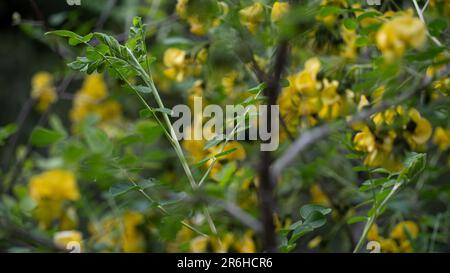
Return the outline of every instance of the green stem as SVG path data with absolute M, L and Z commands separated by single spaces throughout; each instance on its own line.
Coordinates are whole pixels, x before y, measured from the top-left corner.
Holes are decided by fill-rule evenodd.
M 396 182 L 389 194 L 384 198 L 380 205 L 376 207 L 376 209 L 373 214 L 367 221 L 362 234 L 353 252 L 354 253 L 355 253 L 359 252 L 364 242 L 369 231 L 376 219 L 381 213 L 381 209 L 386 205 L 389 200 L 400 187 L 403 183 L 403 180 Z

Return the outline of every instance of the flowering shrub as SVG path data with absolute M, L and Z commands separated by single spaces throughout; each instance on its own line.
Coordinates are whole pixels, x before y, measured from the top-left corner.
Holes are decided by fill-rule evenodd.
M 378 6 L 352 0 L 291 1 L 247 0 L 243 1 L 169 0 L 139 5 L 126 0 L 105 10 L 99 3 L 84 3 L 76 10 L 64 11 L 64 20 L 37 25 L 14 15 L 22 32 L 53 50 L 61 65 L 39 70 L 29 80 L 28 99 L 16 121 L 2 120 L 0 143 L 3 155 L 0 209 L 0 251 L 156 252 L 370 252 L 369 243 L 375 243 L 381 252 L 449 252 L 450 156 L 450 82 L 448 22 L 449 1 L 384 1 Z M 173 106 L 182 104 L 193 111 L 193 124 L 184 132 L 196 134 L 199 127 L 211 125 L 203 112 L 198 116 L 194 110 L 197 100 L 206 106 L 240 105 L 244 106 L 279 105 L 278 148 L 274 151 L 260 150 L 260 144 L 269 141 L 233 138 L 240 133 L 249 135 L 250 127 L 256 126 L 248 112 L 223 121 L 223 125 L 233 130 L 221 136 L 215 131 L 206 133 L 211 139 L 180 139 L 176 133 Z M 77 16 L 83 11 L 100 14 L 81 26 Z M 115 14 L 127 4 L 132 6 L 133 19 Z M 30 115 L 39 117 L 28 131 L 27 119 Z M 271 109 L 267 114 L 257 110 L 254 116 L 275 116 Z M 240 121 L 249 123 L 248 127 L 240 127 Z

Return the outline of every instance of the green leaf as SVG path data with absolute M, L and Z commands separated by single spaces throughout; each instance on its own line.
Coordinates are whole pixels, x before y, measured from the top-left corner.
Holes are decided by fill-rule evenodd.
M 40 127 L 34 129 L 31 135 L 31 144 L 37 147 L 43 147 L 48 146 L 57 142 L 63 138 L 64 136 L 63 134 L 57 131 L 52 130 Z
M 194 164 L 195 167 L 197 167 L 201 166 L 207 162 L 212 158 L 214 157 L 212 156 L 208 156 L 199 161 Z
M 241 104 L 244 106 L 252 105 L 257 103 L 260 102 L 264 101 L 267 99 L 263 96 L 259 96 L 257 97 L 249 97 L 244 100 Z
M 324 6 L 326 7 L 322 7 L 319 13 L 320 18 L 321 17 L 325 17 L 327 16 L 341 13 L 343 10 L 341 8 L 334 6 Z
M 306 225 L 310 225 L 313 229 L 318 228 L 322 226 L 326 223 L 326 218 L 324 214 L 319 211 L 312 211 L 305 220 L 304 224 Z M 331 209 L 330 210 L 331 212 Z
M 371 170 L 368 167 L 364 166 L 356 166 L 352 168 L 353 171 L 358 172 L 367 172 Z
M 392 181 L 388 179 L 390 178 L 385 177 L 381 178 L 369 179 L 363 182 L 362 185 L 359 190 L 362 191 L 366 191 L 383 185 L 387 182 L 390 181 Z M 391 180 L 394 181 L 395 183 L 395 180 Z
M 165 108 L 156 108 L 154 109 L 156 113 L 157 112 L 168 114 L 167 115 L 171 116 L 173 112 L 171 109 Z
M 120 183 L 114 185 L 109 189 L 109 193 L 114 197 L 118 197 L 126 194 L 132 191 L 141 189 L 137 185 L 133 185 L 130 183 Z
M 357 17 L 357 20 L 360 21 L 361 21 L 367 18 L 371 18 L 376 17 L 380 15 L 381 15 L 381 13 L 377 11 L 367 11 L 369 12 L 365 12 Z
M 139 92 L 141 93 L 148 94 L 153 92 L 153 91 L 150 87 L 139 85 L 141 86 L 133 86 L 133 90 L 134 89 Z
M 181 222 L 184 218 L 182 215 L 175 215 L 177 214 L 173 215 L 166 216 L 162 219 L 160 224 L 159 227 L 160 234 L 162 238 L 168 240 L 172 240 L 176 235 L 176 234 L 180 229 L 182 225 Z
M 224 137 L 223 135 L 218 135 L 206 143 L 203 149 L 204 150 L 206 150 L 217 145 L 226 139 Z
M 137 16 L 136 15 L 133 19 L 133 26 L 139 28 L 143 27 L 142 26 L 142 21 L 141 17 Z
M 141 120 L 143 121 L 139 121 L 136 125 L 136 129 L 135 129 L 137 134 L 140 135 L 145 143 L 150 144 L 156 141 L 163 133 L 163 131 L 159 124 L 156 123 L 148 120 Z
M 5 140 L 11 135 L 15 133 L 17 129 L 17 126 L 14 124 L 9 124 L 0 128 L 0 145 L 3 145 Z
M 355 42 L 355 45 L 359 47 L 363 47 L 368 45 L 369 41 L 368 37 L 365 36 L 361 36 L 357 38 Z
M 259 84 L 259 85 L 248 90 L 246 91 L 252 94 L 256 94 L 260 92 L 261 91 L 266 88 L 266 83 L 263 83 Z
M 149 118 L 153 116 L 152 111 L 146 108 L 147 109 L 141 109 L 139 112 L 139 114 L 140 118 L 144 119 Z
M 82 43 L 86 43 L 90 41 L 94 35 L 91 33 L 85 36 L 81 36 L 71 31 L 65 30 L 54 30 L 56 31 L 51 31 L 44 34 L 47 35 L 53 35 L 61 37 L 69 38 L 69 45 L 70 45 L 74 46 Z
M 292 235 L 289 239 L 288 243 L 291 245 L 292 245 L 300 238 L 308 233 L 312 232 L 314 230 L 313 226 L 306 224 L 305 224 L 297 227 L 294 231 Z M 321 215 L 320 212 L 319 214 Z
M 348 223 L 346 224 L 352 224 L 360 222 L 364 222 L 367 221 L 368 218 L 364 216 L 353 216 L 355 217 L 348 218 L 346 222 Z
M 290 83 L 288 79 L 285 78 L 280 80 L 280 85 L 282 88 L 289 87 L 290 85 Z
M 345 18 L 347 19 L 344 19 L 343 23 L 345 27 L 349 30 L 355 30 L 357 28 L 358 24 L 355 20 L 350 18 Z
M 313 204 L 308 204 L 303 206 L 302 206 L 300 210 L 300 216 L 301 214 L 302 218 L 307 219 L 311 213 L 317 211 L 324 215 L 325 215 L 329 214 L 332 210 L 329 208 L 324 207 L 319 205 Z
M 410 179 L 416 178 L 425 168 L 426 166 L 426 154 L 422 153 L 415 153 L 413 152 L 409 154 L 408 155 L 405 160 L 405 167 L 404 174 Z
M 230 154 L 237 150 L 237 148 L 233 148 L 228 150 L 227 150 L 219 153 L 213 156 L 216 158 L 219 158 L 226 155 Z
M 98 39 L 100 42 L 108 46 L 110 50 L 112 55 L 116 57 L 120 57 L 124 55 L 122 51 L 122 50 L 124 47 L 120 45 L 120 43 L 113 37 L 103 33 L 100 33 L 96 32 L 95 34 L 94 32 L 94 37 Z
M 444 19 L 440 18 L 437 18 L 435 19 L 429 23 L 428 28 L 432 36 L 439 36 L 441 33 L 445 31 L 447 27 L 447 23 Z
M 109 139 L 106 133 L 104 132 L 100 129 L 93 127 L 89 127 L 84 130 L 84 137 L 88 146 L 92 152 L 104 155 L 106 156 L 111 154 L 113 150 L 113 145 Z

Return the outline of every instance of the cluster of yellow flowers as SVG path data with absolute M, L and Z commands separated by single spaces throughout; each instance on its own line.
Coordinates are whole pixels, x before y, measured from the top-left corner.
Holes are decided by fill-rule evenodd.
M 74 224 L 68 224 L 68 220 L 73 218 L 73 211 L 69 209 L 65 211 L 64 204 L 67 201 L 77 201 L 80 197 L 75 176 L 71 171 L 57 169 L 44 172 L 41 174 L 31 177 L 28 185 L 29 191 L 31 197 L 37 205 L 35 212 L 35 216 L 38 220 L 41 228 L 48 228 L 55 220 L 60 219 L 61 223 L 60 223 L 63 228 L 73 228 Z
M 283 2 L 275 1 L 272 7 L 271 16 L 271 21 L 275 23 L 280 21 L 286 14 L 289 10 L 289 6 L 290 7 L 288 2 Z
M 100 120 L 100 127 L 108 133 L 111 132 L 111 125 L 120 123 L 122 116 L 122 108 L 120 104 L 112 99 L 107 100 L 108 94 L 108 90 L 105 82 L 101 74 L 93 74 L 86 77 L 80 90 L 76 93 L 72 108 L 70 112 L 70 118 L 73 124 L 73 130 L 77 132 L 77 126 L 90 114 L 96 114 Z
M 375 114 L 371 118 L 374 128 L 362 123 L 357 124 L 352 128 L 358 132 L 353 139 L 356 151 L 361 151 L 367 153 L 364 164 L 370 167 L 383 167 L 389 170 L 398 170 L 402 168 L 400 157 L 393 152 L 394 147 L 394 143 L 400 143 L 404 140 L 412 151 L 424 151 L 427 147 L 427 142 L 431 139 L 441 152 L 447 151 L 450 146 L 450 130 L 440 127 L 435 128 L 433 139 L 433 129 L 431 123 L 425 118 L 420 113 L 417 109 L 413 108 L 406 109 L 402 106 L 395 106 L 383 112 Z M 380 102 L 385 88 L 381 87 L 372 92 L 373 104 L 376 105 Z M 362 94 L 360 101 L 359 107 L 363 107 L 369 104 L 369 100 Z
M 54 85 L 53 81 L 53 77 L 50 73 L 41 71 L 35 74 L 32 78 L 32 84 L 31 97 L 37 100 L 37 105 L 36 107 L 38 111 L 42 112 L 46 110 L 53 103 L 57 100 L 57 94 Z
M 140 231 L 139 227 L 144 224 L 144 217 L 141 213 L 134 211 L 127 211 L 119 218 L 114 218 L 110 217 L 103 219 L 99 222 L 90 223 L 89 230 L 91 234 L 91 238 L 93 242 L 106 246 L 109 250 L 116 251 L 115 247 L 120 247 L 123 252 L 132 253 L 144 252 L 146 247 L 144 234 Z
M 245 26 L 251 33 L 255 33 L 257 29 L 257 28 L 264 20 L 264 8 L 263 4 L 259 2 L 255 2 L 254 4 L 244 8 L 239 11 L 239 13 L 241 24 Z
M 418 235 L 419 231 L 419 227 L 415 222 L 411 221 L 404 221 L 399 223 L 392 229 L 390 233 L 389 238 L 385 238 L 379 235 L 378 228 L 375 223 L 368 232 L 367 239 L 371 241 L 375 241 L 379 242 L 381 247 L 381 251 L 385 253 L 408 253 L 413 252 L 413 248 L 410 239 L 416 239 Z
M 399 156 L 393 153 L 394 142 L 404 140 L 408 144 L 410 149 L 414 151 L 422 151 L 427 147 L 425 146 L 432 134 L 432 127 L 430 123 L 426 118 L 422 117 L 418 110 L 412 107 L 408 110 L 401 106 L 396 106 L 389 109 L 384 112 L 376 114 L 371 117 L 375 125 L 375 128 L 369 128 L 369 126 L 363 123 L 353 126 L 356 131 L 358 131 L 353 140 L 357 151 L 361 151 L 367 153 L 364 164 L 370 167 L 383 167 L 389 170 L 398 170 L 402 168 L 402 164 Z M 382 95 L 384 88 L 379 88 L 373 93 Z M 398 129 L 393 128 L 394 123 L 401 123 Z M 366 98 L 362 95 L 362 100 L 368 103 Z M 386 131 L 386 125 L 391 126 Z
M 183 81 L 187 76 L 200 76 L 202 69 L 202 64 L 206 63 L 207 57 L 207 53 L 206 49 L 202 49 L 197 53 L 195 57 L 189 57 L 187 51 L 176 48 L 169 48 L 164 52 L 163 61 L 165 68 L 163 73 L 166 77 L 172 80 L 179 82 Z
M 263 4 L 259 2 L 255 2 L 255 3 L 240 10 L 239 15 L 241 24 L 247 28 L 251 33 L 255 33 L 260 25 L 264 22 L 265 18 L 265 8 Z M 275 1 L 271 9 L 270 18 L 273 23 L 280 22 L 289 10 L 289 3 L 287 2 Z
M 347 89 L 343 95 L 338 92 L 339 82 L 335 80 L 330 80 L 326 79 L 320 80 L 317 78 L 321 65 L 319 58 L 311 58 L 306 61 L 303 70 L 295 74 L 288 76 L 289 86 L 283 89 L 278 101 L 280 108 L 280 113 L 286 125 L 289 132 L 293 134 L 297 133 L 298 127 L 307 127 L 316 125 L 319 118 L 326 120 L 335 119 L 342 116 L 347 113 L 352 99 L 352 92 Z
M 203 12 L 200 14 L 195 14 L 198 10 L 199 7 L 194 8 L 190 8 L 189 4 L 191 4 L 189 0 L 178 0 L 176 7 L 176 14 L 181 18 L 185 20 L 189 23 L 191 33 L 196 35 L 201 36 L 205 35 L 210 28 L 214 28 L 219 26 L 222 18 L 228 14 L 229 8 L 225 2 L 221 1 L 217 2 L 217 9 L 220 9 L 220 16 L 211 16 L 209 12 Z M 216 4 L 213 0 L 211 3 L 212 5 Z
M 376 35 L 376 45 L 382 53 L 386 60 L 391 61 L 403 55 L 406 49 L 411 48 L 417 49 L 421 47 L 426 40 L 427 31 L 424 23 L 419 19 L 413 16 L 412 10 L 407 10 L 409 11 L 394 14 L 394 16 L 380 28 Z
M 253 231 L 248 230 L 241 235 L 237 236 L 231 232 L 227 232 L 219 238 L 215 237 L 195 236 L 193 231 L 185 227 L 183 227 L 177 234 L 176 239 L 168 244 L 167 249 L 168 252 L 180 252 L 184 246 L 186 251 L 197 253 L 211 252 L 220 253 L 233 252 L 242 253 L 254 253 L 256 250 Z M 185 242 L 189 242 L 189 245 L 182 246 Z

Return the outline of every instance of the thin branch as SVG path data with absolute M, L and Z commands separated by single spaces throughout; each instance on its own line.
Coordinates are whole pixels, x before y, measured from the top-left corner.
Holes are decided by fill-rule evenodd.
M 272 180 L 273 174 L 272 176 L 270 166 L 272 163 L 272 156 L 270 151 L 261 151 L 261 159 L 259 169 L 259 198 L 262 222 L 263 224 L 263 233 L 262 238 L 264 250 L 268 252 L 277 252 L 277 244 L 275 226 L 273 219 L 273 214 L 276 210 L 276 200 L 274 194 L 274 183 Z M 287 61 L 288 49 L 288 41 L 281 41 L 277 48 L 273 62 L 273 66 L 271 75 L 274 75 L 267 81 L 267 87 L 264 91 L 265 96 L 268 98 L 268 106 L 276 105 L 280 87 L 280 79 Z M 268 126 L 270 126 L 271 114 L 271 107 L 269 107 L 267 115 Z
M 210 199 L 209 202 L 220 207 L 230 214 L 233 217 L 239 221 L 243 224 L 250 228 L 254 231 L 259 234 L 262 233 L 263 229 L 261 222 L 260 222 L 256 219 L 240 208 L 240 207 L 233 203 L 220 200 Z

